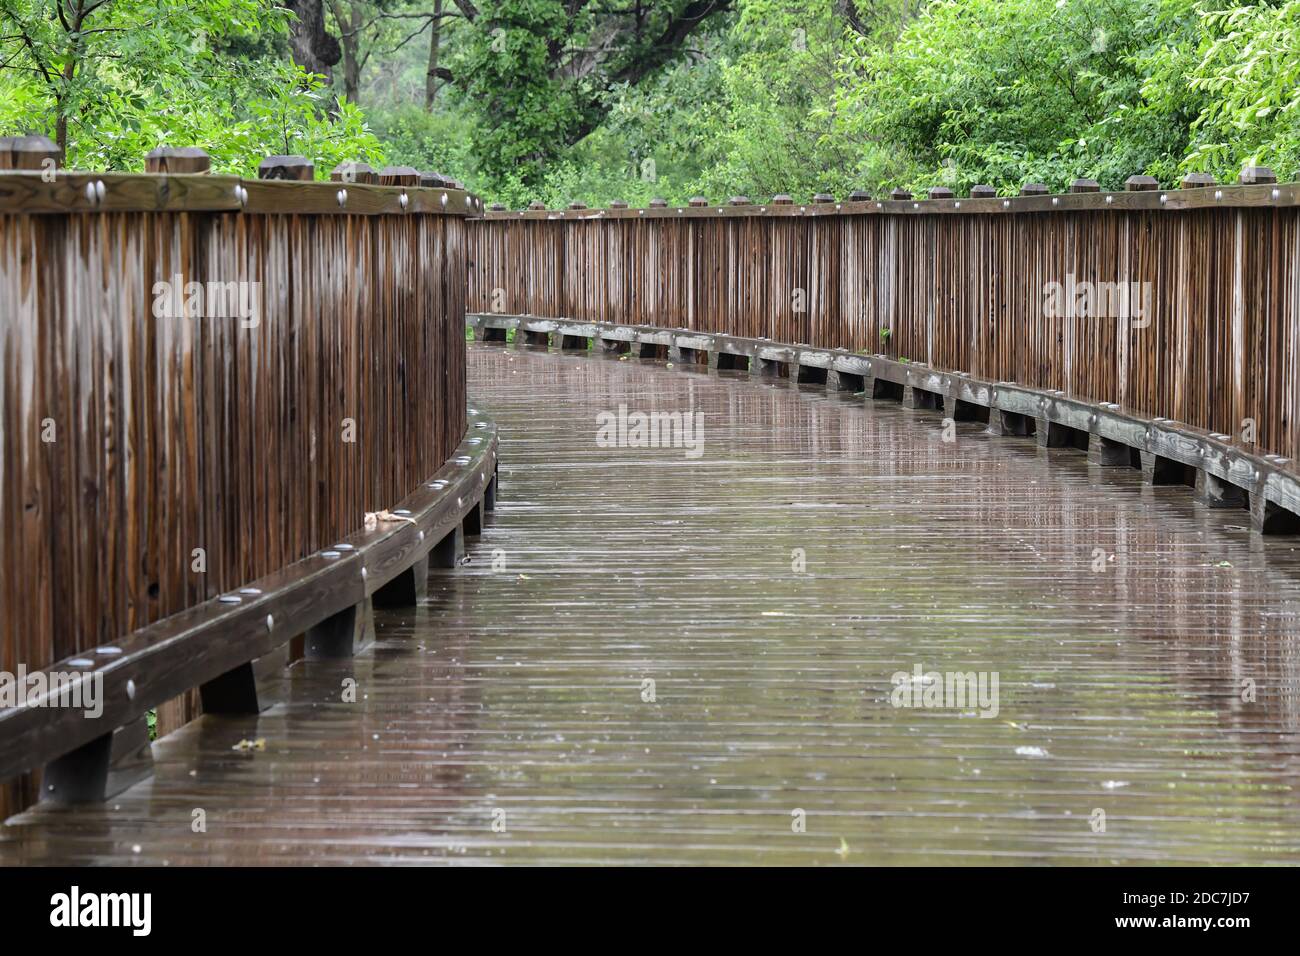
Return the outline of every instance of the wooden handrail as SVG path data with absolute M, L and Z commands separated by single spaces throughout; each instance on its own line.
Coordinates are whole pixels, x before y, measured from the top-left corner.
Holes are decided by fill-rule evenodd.
M 103 674 L 108 698 L 104 717 L 86 719 L 79 710 L 16 708 L 0 714 L 0 780 L 53 761 L 43 792 L 71 800 L 102 787 L 102 774 L 90 773 L 118 729 L 166 699 L 200 687 L 206 710 L 248 704 L 250 660 L 304 632 L 343 633 L 340 620 L 397 576 L 405 575 L 446 537 L 445 528 L 481 508 L 493 476 L 465 470 L 495 460 L 495 438 L 465 433 L 465 221 L 482 212 L 479 199 L 435 173 L 377 186 L 360 166 L 340 169 L 334 182 L 304 181 L 314 167 L 301 157 L 270 157 L 257 180 L 209 175 L 202 150 L 156 150 L 147 165 L 170 173 L 108 174 L 60 171 L 52 144 L 25 142 L 22 156 L 0 147 L 0 167 L 0 436 L 0 575 L 0 672 L 68 670 Z M 0 789 L 0 817 L 34 799 L 33 777 Z M 412 511 L 393 525 L 365 531 L 366 514 Z M 336 559 L 321 556 L 336 542 L 354 546 Z M 425 485 L 445 465 L 446 492 Z

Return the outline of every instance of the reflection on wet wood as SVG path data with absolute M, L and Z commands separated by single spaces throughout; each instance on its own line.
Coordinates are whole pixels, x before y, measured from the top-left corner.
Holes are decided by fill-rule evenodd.
M 156 746 L 157 777 L 101 807 L 27 812 L 0 830 L 0 862 L 281 863 L 429 862 L 1110 863 L 1300 862 L 1300 555 L 1288 544 L 1250 536 L 1242 513 L 1198 506 L 1185 486 L 1144 487 L 1138 470 L 1099 468 L 1077 450 L 985 435 L 983 423 L 959 423 L 949 444 L 936 415 L 781 379 L 755 380 L 729 372 L 667 370 L 636 360 L 475 347 L 471 352 L 471 391 L 502 425 L 502 497 L 463 567 L 431 573 L 427 598 L 413 611 L 375 611 L 377 644 L 352 662 L 299 662 L 266 695 L 277 704 L 256 719 L 202 719 Z M 914 668 L 999 673 L 999 714 L 891 706 L 891 675 Z M 681 448 L 600 448 L 595 417 L 623 405 L 633 411 L 702 412 L 705 453 L 692 461 Z M 359 681 L 356 704 L 339 699 L 346 677 Z M 806 811 L 806 833 L 792 832 L 792 811 Z M 194 809 L 205 810 L 206 833 L 192 831 Z M 1093 832 L 1094 811 L 1105 811 L 1105 832 Z M 266 749 L 232 749 L 261 737 Z

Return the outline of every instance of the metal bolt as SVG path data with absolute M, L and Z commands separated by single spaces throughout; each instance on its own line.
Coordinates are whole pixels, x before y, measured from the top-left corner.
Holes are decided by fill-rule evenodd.
M 346 189 L 339 189 L 336 196 L 339 207 L 344 207 L 346 204 L 348 196 Z

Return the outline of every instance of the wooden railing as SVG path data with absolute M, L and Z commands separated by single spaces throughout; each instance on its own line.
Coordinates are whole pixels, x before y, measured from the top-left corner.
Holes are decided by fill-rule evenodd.
M 56 172 L 51 154 L 1 143 L 0 171 L 0 481 L 5 506 L 0 523 L 0 671 L 34 670 L 80 655 L 96 666 L 114 663 L 89 652 L 155 653 L 163 640 L 192 632 L 202 616 L 132 641 L 154 622 L 175 621 L 252 581 L 279 573 L 281 587 L 294 584 L 285 569 L 364 529 L 367 514 L 392 510 L 443 468 L 466 437 L 464 336 L 467 215 L 479 214 L 480 201 L 446 179 L 405 169 L 340 168 L 330 183 L 309 182 L 310 164 L 296 157 L 272 157 L 256 181 L 201 174 L 207 163 L 201 151 L 158 151 L 149 166 L 169 174 L 114 175 Z M 126 719 L 216 675 L 156 661 L 135 667 Z M 87 740 L 84 732 L 50 722 L 24 741 L 0 740 L 0 779 Z M 266 632 L 311 621 L 295 606 L 264 609 Z M 0 800 L 0 818 L 32 798 L 33 777 L 25 777 Z M 250 656 L 189 648 L 188 657 L 248 661 Z M 20 716 L 0 712 L 0 737 L 13 737 Z M 359 592 L 366 595 L 401 569 L 387 566 Z
M 864 352 L 1037 389 L 1048 389 L 1225 434 L 1257 454 L 1300 455 L 1300 186 L 1276 184 L 1269 169 L 1249 168 L 1238 185 L 1217 185 L 1198 175 L 1164 192 L 1148 177 L 1133 177 L 1126 192 L 1102 192 L 1091 181 L 1077 181 L 1068 195 L 1052 196 L 1032 184 L 1018 197 L 998 197 L 985 186 L 962 198 L 937 188 L 925 199 L 897 191 L 885 200 L 857 194 L 839 202 L 826 196 L 803 206 L 780 196 L 763 205 L 738 196 L 722 207 L 695 200 L 687 207 L 491 210 L 470 227 L 469 311 L 689 329 Z M 1106 316 L 1079 313 L 1090 292 L 1110 307 Z M 1125 288 L 1132 292 L 1127 309 L 1115 300 Z

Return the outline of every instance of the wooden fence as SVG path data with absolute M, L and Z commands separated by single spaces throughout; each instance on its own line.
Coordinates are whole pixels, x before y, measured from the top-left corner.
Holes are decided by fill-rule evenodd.
M 896 191 L 890 199 L 793 203 L 783 196 L 764 206 L 739 198 L 725 206 L 672 207 L 504 211 L 496 208 L 470 227 L 469 310 L 692 329 L 860 351 L 1123 406 L 1232 436 L 1256 451 L 1300 455 L 1300 186 L 1276 184 L 1270 170 L 1254 168 L 1244 171 L 1241 184 L 1222 187 L 1193 176 L 1179 190 L 1159 191 L 1153 180 L 1134 176 L 1127 191 L 1107 194 L 1085 180 L 1060 197 L 1032 185 L 1019 197 L 996 197 L 986 186 L 961 199 L 942 189 L 920 199 Z
M 284 157 L 267 163 L 260 181 L 202 175 L 102 175 L 29 171 L 0 173 L 0 489 L 0 669 L 31 671 L 139 629 L 296 561 L 361 527 L 365 514 L 390 508 L 442 466 L 462 439 L 466 423 L 464 341 L 466 253 L 465 215 L 479 212 L 478 200 L 446 183 L 422 189 L 414 170 L 385 171 L 386 186 L 364 167 L 340 173 L 336 183 L 298 182 L 304 164 Z M 0 798 L 0 818 L 32 797 L 30 777 Z M 171 168 L 184 168 L 185 151 L 173 151 Z M 166 151 L 151 165 L 167 169 Z

